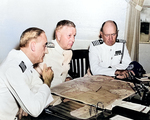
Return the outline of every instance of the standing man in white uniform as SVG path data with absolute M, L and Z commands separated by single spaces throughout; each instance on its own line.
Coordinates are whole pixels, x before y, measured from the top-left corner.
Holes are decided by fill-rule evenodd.
M 55 40 L 52 40 L 53 46 L 52 44 L 52 48 L 48 48 L 48 54 L 45 55 L 43 63 L 40 64 L 36 69 L 41 75 L 43 68 L 43 64 L 46 63 L 48 67 L 50 65 L 54 73 L 54 77 L 52 82 L 51 87 L 53 87 L 59 84 L 65 82 L 63 81 L 67 81 L 71 79 L 72 78 L 68 76 L 68 71 L 70 68 L 70 64 L 69 64 L 71 60 L 72 56 L 72 51 L 71 49 L 74 43 L 76 34 L 76 28 L 75 24 L 71 21 L 67 20 L 62 20 L 57 23 L 55 31 Z
M 50 87 L 53 76 L 53 72 L 50 67 L 45 66 L 44 64 L 44 69 L 42 74 L 43 78 L 43 83 L 42 81 L 39 77 L 37 71 L 33 68 L 33 64 L 43 62 L 43 58 L 47 50 L 46 43 L 47 45 L 47 39 L 44 31 L 38 28 L 29 28 L 22 33 L 20 40 L 20 50 L 14 50 L 14 49 L 10 51 L 7 57 L 1 65 L 0 68 L 0 120 L 14 120 L 20 108 L 22 108 L 26 113 L 31 115 L 32 116 L 37 117 L 43 110 L 53 99 L 51 95 Z
M 128 76 L 128 71 L 124 69 L 126 69 L 127 68 L 131 61 L 128 51 L 125 44 L 125 41 L 121 40 L 117 40 L 118 32 L 117 24 L 113 21 L 109 20 L 109 21 L 104 22 L 101 28 L 100 33 L 100 38 L 102 38 L 102 39 L 94 41 L 90 44 L 89 54 L 90 68 L 93 75 L 100 75 L 115 76 L 120 79 L 127 78 Z

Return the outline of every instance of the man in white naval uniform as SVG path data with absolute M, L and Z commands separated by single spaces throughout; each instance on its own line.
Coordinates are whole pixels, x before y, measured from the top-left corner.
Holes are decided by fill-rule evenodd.
M 43 57 L 47 51 L 46 43 L 47 45 L 47 39 L 44 31 L 38 28 L 29 28 L 23 32 L 21 37 L 20 40 L 20 50 L 11 50 L 8 55 L 7 57 L 1 65 L 0 68 L 0 120 L 14 120 L 20 108 L 22 108 L 26 113 L 31 115 L 32 116 L 37 117 L 43 110 L 53 99 L 51 95 L 50 87 L 53 76 L 53 72 L 50 68 L 45 65 L 44 64 L 44 69 L 42 74 L 43 76 L 43 83 L 42 81 L 39 77 L 37 71 L 33 68 L 33 64 L 39 63 L 43 61 Z
M 45 55 L 43 63 L 40 64 L 38 68 L 36 68 L 40 74 L 43 68 L 43 64 L 46 63 L 48 67 L 50 65 L 54 73 L 54 77 L 52 83 L 51 82 L 51 87 L 53 87 L 59 84 L 65 82 L 63 81 L 67 81 L 71 79 L 68 75 L 68 70 L 70 69 L 70 65 L 69 64 L 72 57 L 72 51 L 71 49 L 73 44 L 75 40 L 76 30 L 75 25 L 72 21 L 66 20 L 62 20 L 57 23 L 55 31 L 55 40 L 52 40 L 52 48 L 48 48 L 48 54 Z
M 128 77 L 128 71 L 124 69 L 126 69 L 127 68 L 131 61 L 127 48 L 126 49 L 125 41 L 121 40 L 117 40 L 118 32 L 117 24 L 113 21 L 109 20 L 109 21 L 104 22 L 100 31 L 100 39 L 102 36 L 102 39 L 95 41 L 94 41 L 90 44 L 89 53 L 90 68 L 93 75 L 99 75 L 116 76 L 122 79 Z

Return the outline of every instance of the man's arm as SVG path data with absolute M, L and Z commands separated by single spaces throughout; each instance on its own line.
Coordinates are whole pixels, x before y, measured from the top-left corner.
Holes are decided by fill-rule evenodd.
M 51 95 L 50 89 L 47 84 L 45 84 L 41 85 L 41 86 L 37 92 L 38 93 L 33 93 L 30 89 L 28 85 L 26 84 L 25 79 L 27 79 L 27 78 L 22 72 L 22 71 L 17 68 L 10 68 L 6 71 L 5 75 L 7 80 L 5 82 L 9 90 L 13 96 L 17 101 L 21 107 L 24 111 L 32 116 L 37 117 L 43 110 L 47 105 L 47 103 L 50 103 L 53 99 Z
M 123 56 L 122 63 L 111 67 L 115 67 L 117 70 L 116 69 L 115 74 L 116 78 L 122 79 L 126 78 L 130 77 L 129 76 L 128 72 L 132 72 L 134 75 L 134 72 L 132 71 L 127 71 L 126 69 L 129 65 L 131 63 L 131 59 L 129 55 L 128 51 L 126 47 L 126 44 L 124 47 L 124 51 Z

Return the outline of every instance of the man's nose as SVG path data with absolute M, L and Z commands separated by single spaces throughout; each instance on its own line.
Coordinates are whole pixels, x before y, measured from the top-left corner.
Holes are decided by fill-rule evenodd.
M 109 35 L 109 39 L 112 40 L 113 38 L 113 37 L 110 33 Z
M 48 54 L 48 50 L 46 46 L 45 49 L 45 54 Z
M 73 37 L 75 36 L 71 37 L 71 39 L 74 43 L 75 41 L 75 37 Z

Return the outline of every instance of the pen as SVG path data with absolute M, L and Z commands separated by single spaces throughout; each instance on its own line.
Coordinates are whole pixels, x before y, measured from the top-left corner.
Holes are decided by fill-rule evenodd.
M 97 92 L 103 87 L 101 86 L 95 91 Z

